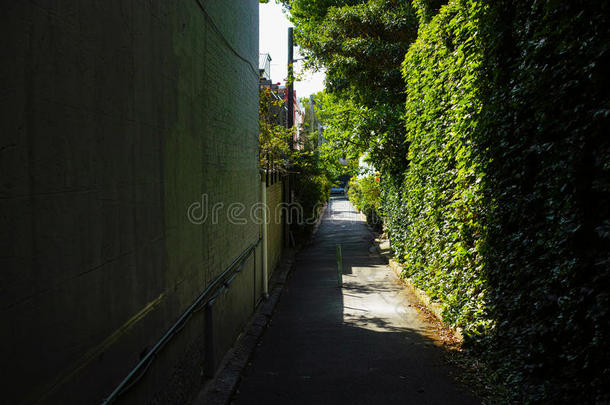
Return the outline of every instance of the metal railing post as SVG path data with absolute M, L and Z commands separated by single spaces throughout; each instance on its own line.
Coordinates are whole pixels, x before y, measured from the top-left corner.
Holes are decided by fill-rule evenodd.
M 213 309 L 214 299 L 205 305 L 205 320 L 204 335 L 205 343 L 204 341 L 205 351 L 205 359 L 204 372 L 206 377 L 211 378 L 214 376 L 215 369 L 214 350 L 214 337 L 213 314 Z

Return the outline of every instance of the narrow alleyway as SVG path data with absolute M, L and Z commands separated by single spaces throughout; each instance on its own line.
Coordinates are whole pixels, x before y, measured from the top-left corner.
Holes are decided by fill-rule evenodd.
M 333 198 L 314 242 L 298 255 L 295 269 L 287 285 L 270 324 L 238 388 L 234 401 L 238 404 L 266 403 L 339 404 L 474 404 L 479 402 L 449 377 L 451 369 L 443 364 L 441 351 L 424 333 L 429 327 L 411 306 L 396 277 L 376 253 L 370 253 L 372 235 L 346 198 Z M 343 256 L 343 287 L 338 286 L 336 244 L 341 244 Z

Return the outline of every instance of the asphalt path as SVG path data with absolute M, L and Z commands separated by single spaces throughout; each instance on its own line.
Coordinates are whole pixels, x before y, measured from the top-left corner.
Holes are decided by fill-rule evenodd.
M 454 381 L 450 374 L 459 372 L 444 363 L 442 350 L 428 336 L 431 327 L 412 304 L 411 298 L 403 289 L 398 279 L 380 256 L 371 249 L 373 235 L 347 199 L 333 197 L 313 243 L 297 255 L 294 271 L 285 287 L 270 324 L 245 371 L 233 400 L 237 404 L 479 404 L 467 389 Z M 337 245 L 341 245 L 342 259 L 341 287 L 337 270 Z

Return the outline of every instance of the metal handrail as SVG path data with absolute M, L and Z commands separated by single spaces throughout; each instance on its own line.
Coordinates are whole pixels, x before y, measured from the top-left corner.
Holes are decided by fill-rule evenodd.
M 112 403 L 140 380 L 149 368 L 156 355 L 175 334 L 181 330 L 194 312 L 216 298 L 221 287 L 227 289 L 235 276 L 243 267 L 237 265 L 245 261 L 259 244 L 261 240 L 260 238 L 248 247 L 206 288 L 184 312 L 153 347 L 139 362 L 129 373 L 113 391 L 109 396 L 105 398 L 102 404 L 107 405 Z

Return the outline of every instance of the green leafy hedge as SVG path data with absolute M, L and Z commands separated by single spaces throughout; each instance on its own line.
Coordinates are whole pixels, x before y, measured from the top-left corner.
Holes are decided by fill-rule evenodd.
M 527 5 L 516 2 L 501 2 L 481 15 L 481 29 L 486 46 L 482 71 L 484 75 L 479 147 L 489 153 L 488 178 L 484 197 L 496 207 L 487 218 L 486 251 L 490 310 L 499 323 L 487 344 L 508 366 L 508 376 L 518 384 L 524 381 L 528 398 L 576 399 L 580 402 L 592 402 L 608 395 L 610 383 L 609 327 L 610 322 L 610 141 L 608 129 L 610 120 L 610 79 L 610 2 L 563 2 L 546 0 Z
M 360 177 L 355 176 L 350 179 L 348 191 L 349 200 L 354 204 L 354 206 L 366 216 L 368 222 L 375 230 L 380 231 L 382 230 L 382 220 L 379 214 L 380 204 L 381 206 L 380 192 L 379 177 L 375 175 L 368 175 Z
M 487 354 L 499 377 L 514 388 L 515 399 L 530 401 L 567 401 L 592 402 L 607 399 L 610 382 L 609 354 L 610 296 L 610 106 L 608 73 L 610 69 L 610 2 L 583 3 L 546 0 L 536 2 L 453 0 L 428 21 L 423 17 L 417 40 L 410 48 L 403 64 L 407 98 L 405 119 L 409 149 L 407 171 L 398 175 L 385 175 L 382 182 L 382 209 L 397 257 L 405 264 L 405 274 L 443 304 L 445 320 L 464 329 L 472 344 Z
M 476 27 L 467 9 L 453 2 L 449 7 L 445 7 L 420 33 L 418 40 L 412 45 L 403 64 L 403 70 L 407 83 L 406 120 L 409 166 L 397 188 L 390 193 L 400 195 L 392 205 L 385 205 L 390 217 L 398 216 L 398 220 L 388 221 L 394 251 L 404 265 L 406 275 L 444 305 L 446 322 L 465 328 L 466 332 L 483 331 L 490 323 L 485 307 L 485 279 L 481 254 L 481 237 L 484 225 L 481 183 L 484 173 L 482 165 L 472 147 L 472 134 L 481 108 L 477 84 L 481 58 L 474 36 Z

